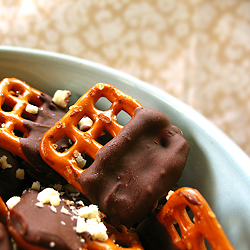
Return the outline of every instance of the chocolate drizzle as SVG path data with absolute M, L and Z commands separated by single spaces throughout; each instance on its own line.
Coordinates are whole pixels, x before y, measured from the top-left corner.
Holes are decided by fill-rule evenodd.
M 128 227 L 140 222 L 150 214 L 159 198 L 167 194 L 173 185 L 174 186 L 182 174 L 186 161 L 189 150 L 189 145 L 178 128 L 170 123 L 166 116 L 160 112 L 148 108 L 140 107 L 135 110 L 135 117 L 109 142 L 98 151 L 95 160 L 91 166 L 81 174 L 80 181 L 83 191 L 87 198 L 94 204 L 98 204 L 100 208 L 108 217 L 113 225 L 123 224 Z

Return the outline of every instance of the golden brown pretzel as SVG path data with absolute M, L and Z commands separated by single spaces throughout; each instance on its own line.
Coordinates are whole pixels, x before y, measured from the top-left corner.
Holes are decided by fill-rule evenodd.
M 112 137 L 116 136 L 123 126 L 117 122 L 116 118 L 118 114 L 122 110 L 126 112 L 133 118 L 135 109 L 142 106 L 139 102 L 132 98 L 113 86 L 105 83 L 99 83 L 93 87 L 80 98 L 60 120 L 48 131 L 44 135 L 40 143 L 40 153 L 45 162 L 60 174 L 72 185 L 82 192 L 82 189 L 78 181 L 78 179 L 83 170 L 80 168 L 75 160 L 76 155 L 80 153 L 85 153 L 94 159 L 98 150 L 103 146 L 95 140 L 106 130 Z M 61 153 L 55 149 L 55 143 L 65 137 L 70 138 L 75 144 L 65 152 Z M 77 128 L 78 122 L 85 116 L 89 117 L 93 122 L 92 128 L 85 132 L 81 131 Z M 95 106 L 96 102 L 102 97 L 106 97 L 112 104 L 108 110 L 104 111 L 99 110 Z
M 30 113 L 25 111 L 26 106 L 30 103 L 39 107 L 42 103 L 39 97 L 41 92 L 31 87 L 24 82 L 14 78 L 5 78 L 0 84 L 0 142 L 0 146 L 19 156 L 24 160 L 28 161 L 21 148 L 20 142 L 20 138 L 17 134 L 18 132 L 25 137 L 28 132 L 26 128 L 23 125 L 24 115 L 33 121 L 36 117 Z
M 210 245 L 213 250 L 217 250 L 221 249 L 226 250 L 233 250 L 233 247 L 227 238 L 221 227 L 221 226 L 217 220 L 215 215 L 204 198 L 202 196 L 197 190 L 188 187 L 184 187 L 179 189 L 172 194 L 167 202 L 157 215 L 156 217 L 165 227 L 169 233 L 174 243 L 181 249 L 203 250 L 207 249 L 204 242 L 204 238 L 208 241 Z M 192 222 L 186 210 L 187 205 L 191 209 L 194 215 L 194 222 Z M 176 222 L 180 225 L 181 237 L 175 227 L 173 223 Z

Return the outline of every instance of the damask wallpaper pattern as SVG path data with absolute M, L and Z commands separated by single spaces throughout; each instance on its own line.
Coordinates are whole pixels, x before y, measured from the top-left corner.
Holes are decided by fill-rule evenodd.
M 162 89 L 191 106 L 206 117 L 221 129 L 231 138 L 250 156 L 250 0 L 244 0 L 134 0 L 0 0 L 0 44 L 5 45 L 26 47 L 52 51 L 75 56 L 93 61 L 121 70 Z

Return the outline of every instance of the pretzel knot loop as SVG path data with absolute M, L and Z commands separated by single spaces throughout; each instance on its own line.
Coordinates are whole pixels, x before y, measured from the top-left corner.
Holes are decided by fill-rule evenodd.
M 167 202 L 157 215 L 158 221 L 164 225 L 171 237 L 174 243 L 181 249 L 203 250 L 207 249 L 205 245 L 205 239 L 207 240 L 213 250 L 225 249 L 230 250 L 234 249 L 224 233 L 215 215 L 204 198 L 202 196 L 197 190 L 188 187 L 184 187 L 179 189 L 172 194 Z M 192 222 L 188 214 L 186 207 L 188 207 L 192 210 L 194 217 Z M 180 235 L 177 231 L 174 225 L 177 221 L 180 229 Z
M 84 170 L 80 168 L 76 160 L 77 156 L 83 154 L 87 154 L 94 160 L 97 152 L 103 145 L 97 141 L 99 137 L 105 133 L 105 131 L 113 137 L 115 137 L 124 126 L 117 122 L 117 115 L 122 111 L 126 112 L 133 119 L 135 109 L 142 106 L 139 102 L 113 86 L 105 83 L 97 84 L 84 94 L 56 124 L 48 131 L 44 135 L 40 143 L 40 153 L 45 162 L 65 178 L 72 185 L 82 192 L 82 189 L 78 181 L 80 175 Z M 69 139 L 73 142 L 72 146 L 64 152 L 58 152 L 56 149 L 57 142 L 65 137 Z M 98 109 L 96 106 L 97 101 L 102 97 L 106 98 L 112 105 L 105 111 Z M 88 118 L 92 121 L 92 125 L 86 130 L 80 130 L 78 124 L 83 117 Z

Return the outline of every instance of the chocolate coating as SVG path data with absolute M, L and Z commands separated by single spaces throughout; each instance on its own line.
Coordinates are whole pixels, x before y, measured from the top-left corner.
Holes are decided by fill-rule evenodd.
M 72 216 L 61 212 L 61 208 L 63 207 L 69 211 L 72 215 L 72 212 L 69 208 L 64 201 L 61 201 L 59 206 L 56 206 L 57 212 L 53 212 L 48 204 L 44 204 L 44 207 L 39 207 L 35 204 L 38 202 L 37 197 L 38 192 L 33 190 L 28 190 L 22 195 L 21 200 L 16 206 L 10 210 L 10 217 L 9 226 L 14 227 L 15 233 L 21 236 L 26 242 L 43 247 L 47 249 L 70 250 L 78 250 L 86 244 L 82 242 L 74 229 L 76 225 L 76 219 Z M 50 244 L 54 244 L 52 248 Z
M 142 244 L 145 250 L 157 250 L 161 249 L 174 250 L 180 250 L 172 241 L 172 240 L 168 232 L 164 226 L 157 220 L 155 216 L 153 216 L 146 219 L 142 222 L 140 223 L 136 229 L 136 231 L 138 234 Z
M 150 214 L 157 202 L 162 196 L 167 195 L 168 191 L 176 184 L 183 172 L 189 150 L 189 145 L 178 128 L 170 123 L 166 116 L 160 112 L 148 108 L 140 107 L 135 110 L 135 117 L 109 142 L 98 151 L 95 160 L 91 166 L 80 175 L 80 182 L 85 196 L 93 203 L 98 205 L 100 209 L 107 215 L 113 225 L 123 224 L 129 228 L 136 223 L 140 222 Z
M 27 167 L 30 175 L 39 180 L 54 183 L 66 183 L 66 181 L 55 171 L 46 164 L 43 160 L 39 153 L 39 144 L 41 139 L 45 132 L 51 128 L 67 111 L 67 109 L 59 107 L 52 102 L 52 98 L 48 95 L 43 93 L 40 97 L 43 103 L 38 112 L 37 117 L 35 121 L 25 120 L 23 121 L 24 126 L 29 132 L 28 137 L 24 138 L 20 138 L 20 141 L 23 152 L 29 161 L 34 167 Z M 63 150 L 63 148 L 69 146 L 69 141 L 65 140 L 60 142 L 58 146 L 58 150 Z
M 17 169 L 21 168 L 22 169 L 23 168 L 21 164 L 19 159 L 15 157 L 12 153 L 6 150 L 7 149 L 0 148 L 0 157 L 6 155 L 8 164 L 11 164 L 11 168 L 2 169 L 0 164 L 0 195 L 5 202 L 10 198 L 13 196 L 17 195 L 21 195 L 22 192 L 24 188 L 30 186 L 31 182 L 30 177 L 29 179 L 26 175 L 24 180 L 19 180 L 21 179 L 16 178 L 16 173 Z
M 10 238 L 9 234 L 7 230 L 3 224 L 3 223 L 0 222 L 0 249 L 3 250 L 9 250 L 13 249 L 11 247 Z

